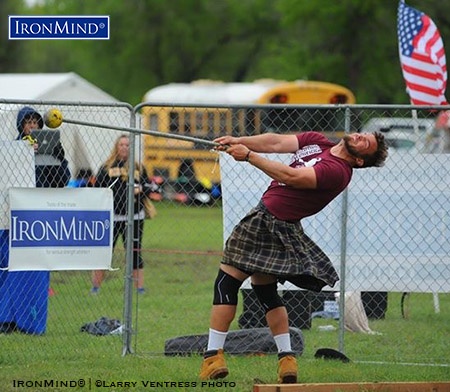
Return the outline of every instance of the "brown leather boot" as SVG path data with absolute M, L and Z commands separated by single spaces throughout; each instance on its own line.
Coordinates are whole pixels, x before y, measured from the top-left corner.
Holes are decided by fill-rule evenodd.
M 297 363 L 296 359 L 294 355 L 286 355 L 279 359 L 278 364 L 278 382 L 281 383 L 286 384 L 297 383 Z
M 213 380 L 223 378 L 227 376 L 229 372 L 228 371 L 225 360 L 224 355 L 223 349 L 219 349 L 216 354 L 203 359 L 203 361 L 200 372 L 199 376 L 201 380 Z

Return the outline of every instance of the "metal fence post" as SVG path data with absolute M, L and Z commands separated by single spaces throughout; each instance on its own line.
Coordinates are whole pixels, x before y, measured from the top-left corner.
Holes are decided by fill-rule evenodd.
M 346 188 L 343 193 L 342 201 L 341 222 L 341 231 L 340 242 L 341 246 L 340 261 L 340 286 L 339 315 L 340 313 L 339 322 L 338 345 L 340 351 L 344 353 L 344 342 L 345 322 L 344 318 L 345 306 L 345 279 L 347 243 L 347 234 L 348 200 L 348 188 Z M 351 116 L 351 112 L 349 107 L 345 107 L 344 128 L 345 134 L 350 134 Z
M 124 293 L 124 314 L 123 312 L 124 324 L 123 343 L 122 356 L 133 352 L 131 345 L 132 333 L 132 312 L 133 266 L 134 222 L 134 177 L 135 153 L 135 138 L 136 136 L 134 132 L 129 132 L 130 146 L 130 154 L 128 164 L 128 181 L 127 230 L 126 261 L 126 267 Z M 136 122 L 134 112 L 133 113 L 130 118 L 130 127 L 134 128 Z

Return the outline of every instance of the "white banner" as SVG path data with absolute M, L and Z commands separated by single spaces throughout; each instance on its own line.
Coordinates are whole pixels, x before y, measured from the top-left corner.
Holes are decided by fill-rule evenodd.
M 34 154 L 33 150 L 28 143 L 21 141 L 0 141 L 0 168 L 1 172 L 0 179 L 0 230 L 9 230 L 9 213 L 8 190 L 12 187 L 35 187 L 35 177 Z
M 8 265 L 9 220 L 9 201 L 8 190 L 12 187 L 35 187 L 35 176 L 34 153 L 30 145 L 21 140 L 19 141 L 0 141 L 0 234 L 0 269 L 5 269 Z
M 346 291 L 450 292 L 450 171 L 450 154 L 414 155 L 396 153 L 389 157 L 385 167 L 355 170 L 348 191 L 348 200 L 346 246 Z M 271 181 L 264 173 L 247 163 L 237 162 L 227 154 L 221 154 L 220 160 L 222 182 L 224 241 L 228 238 L 232 229 L 249 210 L 256 205 Z M 302 220 L 305 231 L 329 256 L 338 272 L 340 268 L 341 249 L 342 195 L 316 215 Z M 270 159 L 287 162 L 289 155 L 268 155 Z
M 112 257 L 113 219 L 113 197 L 111 189 L 97 188 L 10 188 L 9 193 L 10 212 L 9 255 L 9 271 L 34 270 L 87 270 L 110 269 Z

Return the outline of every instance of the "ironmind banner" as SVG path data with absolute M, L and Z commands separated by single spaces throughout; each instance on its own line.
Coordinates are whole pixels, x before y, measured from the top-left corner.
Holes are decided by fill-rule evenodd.
M 10 212 L 9 247 L 9 271 L 32 270 L 77 270 L 110 269 L 112 257 L 113 215 L 113 198 L 111 189 L 99 188 L 11 188 L 9 192 Z
M 111 269 L 112 251 L 113 198 L 111 189 L 95 188 L 35 188 L 35 164 L 33 151 L 28 144 L 20 141 L 0 141 L 0 169 L 2 174 L 0 178 L 0 269 L 12 271 L 35 270 L 76 270 Z

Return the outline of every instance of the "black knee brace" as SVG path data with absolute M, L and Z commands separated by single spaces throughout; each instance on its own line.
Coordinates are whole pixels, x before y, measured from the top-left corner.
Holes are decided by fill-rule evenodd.
M 277 282 L 272 283 L 264 285 L 252 285 L 254 292 L 266 313 L 275 308 L 279 307 L 284 306 L 284 304 L 277 292 Z
M 219 270 L 214 286 L 214 294 L 213 305 L 220 305 L 224 304 L 229 305 L 237 305 L 238 301 L 238 292 L 242 282 L 223 271 Z

